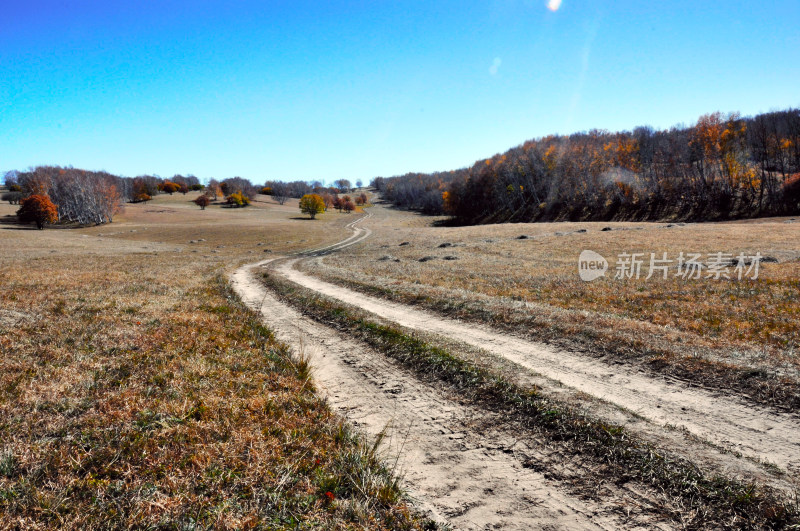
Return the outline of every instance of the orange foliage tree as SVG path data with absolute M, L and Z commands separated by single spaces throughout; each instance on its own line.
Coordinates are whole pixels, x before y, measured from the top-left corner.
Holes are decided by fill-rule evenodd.
M 35 222 L 39 230 L 43 229 L 45 224 L 55 223 L 58 219 L 58 210 L 56 205 L 45 195 L 36 194 L 20 201 L 21 207 L 16 213 L 18 218 L 21 222 Z
M 167 193 L 171 195 L 176 192 L 180 190 L 180 185 L 176 183 L 170 181 L 166 181 L 159 186 L 159 190 L 163 192 Z

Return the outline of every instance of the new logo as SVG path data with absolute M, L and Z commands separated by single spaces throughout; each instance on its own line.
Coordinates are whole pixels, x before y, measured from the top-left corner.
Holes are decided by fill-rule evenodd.
M 578 270 L 581 280 L 588 282 L 592 281 L 603 276 L 608 269 L 608 262 L 604 257 L 596 252 L 589 250 L 583 250 L 579 256 L 578 266 Z

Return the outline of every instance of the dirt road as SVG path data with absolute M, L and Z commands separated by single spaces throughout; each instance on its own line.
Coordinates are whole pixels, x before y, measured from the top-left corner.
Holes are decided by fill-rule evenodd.
M 254 278 L 253 271 L 268 263 L 284 278 L 321 294 L 361 308 L 405 327 L 461 341 L 509 360 L 552 381 L 631 413 L 651 427 L 671 433 L 684 432 L 704 454 L 711 453 L 728 472 L 759 469 L 753 462 L 769 462 L 793 475 L 800 471 L 800 421 L 732 398 L 649 376 L 623 365 L 610 365 L 570 352 L 561 351 L 473 324 L 468 325 L 407 306 L 372 297 L 309 276 L 292 267 L 300 260 L 333 252 L 359 242 L 371 235 L 369 229 L 362 226 L 367 217 L 350 224 L 353 234 L 341 243 L 306 252 L 303 257 L 270 260 L 240 268 L 233 276 L 234 287 L 247 304 L 259 310 L 280 339 L 294 345 L 303 344 L 317 369 L 314 378 L 336 408 L 373 435 L 391 424 L 392 450 L 399 455 L 407 483 L 419 502 L 433 514 L 458 528 L 527 528 L 551 525 L 557 528 L 612 528 L 654 524 L 650 522 L 619 521 L 619 512 L 609 509 L 616 504 L 608 498 L 603 506 L 571 493 L 564 485 L 520 465 L 519 452 L 554 470 L 564 466 L 557 455 L 550 456 L 534 445 L 509 449 L 513 434 L 503 428 L 487 429 L 503 423 L 491 420 L 488 413 L 457 404 L 379 354 L 299 314 L 272 295 Z M 629 491 L 610 493 L 619 501 L 636 495 Z M 778 479 L 773 484 L 791 488 L 792 480 Z
M 543 468 L 566 469 L 558 454 L 515 442 L 514 437 L 501 428 L 503 421 L 484 411 L 459 405 L 431 386 L 422 383 L 403 368 L 365 346 L 305 317 L 273 296 L 251 273 L 271 260 L 238 269 L 232 276 L 233 287 L 247 305 L 261 312 L 265 321 L 281 340 L 301 348 L 312 359 L 314 381 L 331 404 L 351 421 L 374 436 L 389 426 L 390 444 L 385 450 L 390 461 L 397 460 L 406 484 L 419 507 L 436 519 L 460 529 L 500 528 L 505 529 L 614 529 L 652 524 L 626 519 L 610 504 L 601 504 L 571 495 L 562 483 L 521 464 L 522 460 L 535 460 Z M 625 492 L 620 497 L 638 497 L 635 493 Z
M 289 280 L 324 295 L 361 308 L 405 327 L 452 338 L 483 349 L 569 387 L 633 412 L 656 424 L 684 428 L 693 434 L 716 445 L 753 458 L 772 463 L 793 473 L 800 472 L 800 420 L 789 415 L 784 415 L 711 392 L 662 379 L 656 379 L 623 365 L 611 365 L 577 354 L 560 350 L 471 324 L 466 324 L 403 305 L 368 296 L 309 276 L 293 268 L 298 258 L 280 263 L 275 270 Z

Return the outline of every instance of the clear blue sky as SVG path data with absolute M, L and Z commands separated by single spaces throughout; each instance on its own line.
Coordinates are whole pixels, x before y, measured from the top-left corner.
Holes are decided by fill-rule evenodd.
M 0 9 L 0 171 L 42 164 L 60 164 L 126 175 L 192 173 L 203 179 L 238 175 L 259 182 L 269 179 L 365 179 L 408 172 L 455 169 L 539 136 L 593 129 L 621 130 L 647 124 L 660 128 L 695 121 L 701 113 L 740 111 L 745 115 L 800 105 L 800 3 L 796 1 L 563 1 L 556 12 L 547 8 L 546 0 L 370 1 L 158 1 L 4 0 Z

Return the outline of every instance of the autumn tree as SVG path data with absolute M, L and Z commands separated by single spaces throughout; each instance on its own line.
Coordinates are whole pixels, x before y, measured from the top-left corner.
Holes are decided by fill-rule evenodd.
M 300 200 L 299 205 L 301 212 L 309 215 L 311 219 L 315 219 L 316 215 L 325 211 L 325 203 L 322 197 L 317 194 L 305 194 Z
M 334 204 L 336 197 L 335 195 L 329 192 L 325 192 L 321 194 L 320 194 L 324 201 L 326 210 L 330 208 L 334 207 Z
M 346 214 L 347 212 L 348 214 L 354 210 L 355 210 L 355 206 L 353 202 L 349 200 L 345 200 L 347 201 L 343 201 L 342 207 Z
M 47 195 L 52 202 L 57 205 L 59 221 L 75 222 L 83 225 L 108 223 L 113 221 L 113 216 L 122 209 L 122 197 L 118 188 L 126 184 L 123 179 L 104 172 L 92 172 L 78 169 L 53 166 L 40 166 L 29 172 L 19 174 L 20 183 L 28 195 Z M 47 190 L 47 193 L 34 193 L 33 190 Z
M 165 181 L 159 186 L 159 190 L 168 194 L 171 195 L 180 190 L 180 185 L 171 181 Z
M 244 194 L 240 190 L 232 193 L 226 197 L 226 203 L 231 207 L 236 208 L 248 206 L 250 203 L 250 198 Z
M 217 180 L 213 178 L 209 180 L 207 187 L 207 192 L 211 195 L 212 199 L 216 199 L 218 197 L 224 197 L 222 190 L 221 184 Z
M 21 207 L 16 214 L 20 222 L 35 222 L 39 230 L 43 229 L 45 224 L 50 224 L 58 221 L 58 209 L 46 195 L 36 194 L 20 201 Z
M 223 180 L 220 184 L 221 191 L 224 195 L 229 196 L 235 193 L 241 194 L 249 199 L 253 199 L 257 194 L 257 188 L 247 179 L 239 177 L 231 177 Z
M 205 194 L 201 194 L 203 195 L 198 196 L 193 202 L 201 208 L 201 210 L 205 210 L 206 207 L 210 204 L 211 204 L 211 200 L 209 196 Z
M 133 178 L 131 185 L 131 193 L 129 199 L 133 202 L 149 201 L 149 200 L 158 193 L 161 182 L 156 177 L 143 175 Z
M 130 201 L 134 203 L 150 201 L 152 198 L 150 191 L 151 191 L 146 181 L 142 177 L 138 177 L 133 180 L 132 189 Z

